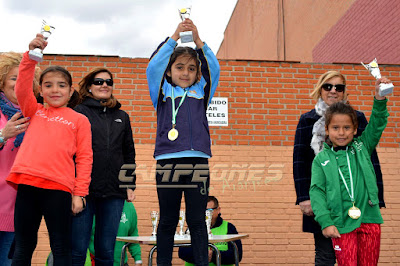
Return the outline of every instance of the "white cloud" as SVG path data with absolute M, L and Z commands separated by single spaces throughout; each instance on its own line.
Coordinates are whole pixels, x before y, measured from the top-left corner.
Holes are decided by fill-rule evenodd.
M 49 40 L 49 44 L 44 53 L 61 54 L 117 55 L 124 57 L 149 57 L 160 42 L 173 33 L 180 20 L 177 9 L 189 1 L 179 0 L 116 0 L 112 1 L 76 0 L 55 1 L 45 0 L 30 1 L 26 0 L 0 0 L 0 23 L 3 27 L 2 33 L 3 37 L 0 43 L 0 52 L 11 50 L 21 52 L 26 50 L 30 41 L 40 29 L 42 18 L 56 28 Z M 237 0 L 193 0 L 191 17 L 199 30 L 200 37 L 209 44 L 212 49 L 216 54 L 223 38 L 223 34 Z

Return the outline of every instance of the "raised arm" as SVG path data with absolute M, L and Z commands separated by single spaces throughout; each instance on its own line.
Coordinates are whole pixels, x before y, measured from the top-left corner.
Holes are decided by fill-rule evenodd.
M 177 43 L 174 39 L 169 38 L 161 44 L 153 54 L 148 64 L 146 71 L 147 79 L 150 95 L 154 108 L 157 108 L 158 97 L 162 86 L 164 81 L 164 77 L 169 61 L 170 57 L 172 54 Z
M 18 76 L 15 87 L 15 91 L 18 102 L 22 112 L 25 117 L 32 117 L 35 113 L 37 109 L 37 101 L 34 95 L 33 90 L 33 83 L 35 72 L 35 67 L 37 62 L 29 58 L 28 52 L 24 53 L 24 54 L 19 67 L 19 71 Z M 41 34 L 37 34 L 35 39 L 32 40 L 29 45 L 29 51 L 37 47 L 43 49 L 47 46 L 47 42 L 46 42 Z
M 25 117 L 32 117 L 35 113 L 37 109 L 37 101 L 34 95 L 33 90 L 33 82 L 35 73 L 35 69 L 37 62 L 29 58 L 28 52 L 24 53 L 24 54 L 19 67 L 18 76 L 15 87 L 15 91 L 18 102 L 22 112 Z M 43 49 L 47 46 L 47 42 L 45 42 L 42 34 L 37 34 L 35 39 L 32 40 L 29 45 L 29 50 L 31 50 L 38 47 Z
M 208 105 L 210 103 L 215 92 L 218 84 L 220 73 L 220 68 L 219 63 L 216 57 L 205 42 L 201 49 L 196 49 L 201 63 L 201 67 L 202 77 L 200 82 L 204 89 L 205 96 L 205 101 Z
M 370 155 L 371 155 L 373 151 L 378 144 L 381 136 L 387 124 L 389 114 L 387 108 L 387 100 L 385 96 L 379 96 L 379 83 L 390 83 L 390 80 L 384 77 L 376 80 L 375 92 L 376 91 L 371 115 L 370 120 L 364 131 L 361 136 L 362 141 L 367 149 Z

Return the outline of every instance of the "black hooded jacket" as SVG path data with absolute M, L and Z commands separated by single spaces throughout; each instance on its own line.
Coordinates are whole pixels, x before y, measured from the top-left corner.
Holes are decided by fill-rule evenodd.
M 135 175 L 132 181 L 128 182 L 123 182 L 119 181 L 119 173 L 123 164 L 135 164 L 135 151 L 130 120 L 128 115 L 125 111 L 120 110 L 121 104 L 119 103 L 113 108 L 103 107 L 98 100 L 91 98 L 86 98 L 81 104 L 75 107 L 75 111 L 83 114 L 88 117 L 91 124 L 92 136 L 93 158 L 93 163 L 91 179 L 91 183 L 89 189 L 89 197 L 108 197 L 112 196 L 127 199 L 126 185 L 133 189 L 135 184 Z M 120 185 L 125 185 L 121 189 Z

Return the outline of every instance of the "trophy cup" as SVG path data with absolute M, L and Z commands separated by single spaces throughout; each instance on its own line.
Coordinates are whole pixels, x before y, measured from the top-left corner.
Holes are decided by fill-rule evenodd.
M 151 211 L 150 216 L 151 214 L 151 221 L 153 229 L 152 233 L 152 237 L 156 237 L 156 229 L 159 216 L 159 215 L 158 211 Z
M 373 61 L 368 64 L 364 64 L 362 61 L 361 63 L 371 74 L 373 76 L 377 79 L 381 78 L 380 70 L 378 66 L 377 60 L 376 57 Z M 382 83 L 380 84 L 379 85 L 379 95 L 381 96 L 385 96 L 393 92 L 393 91 L 394 86 L 393 83 Z
M 180 38 L 182 43 L 194 42 L 193 41 L 193 36 L 192 31 L 188 31 L 184 32 L 180 32 Z M 179 9 L 179 14 L 182 21 L 186 20 L 185 19 L 190 17 L 191 7 L 191 6 L 188 7 Z
M 42 62 L 43 60 L 43 52 L 40 48 L 36 48 L 34 49 L 29 51 L 29 55 L 30 59 L 34 60 L 38 62 Z M 51 34 L 53 29 L 55 29 L 54 27 L 47 24 L 43 19 L 42 24 L 41 31 L 40 33 L 44 36 L 44 40 L 47 40 L 48 38 Z
M 179 233 L 178 232 L 179 237 L 184 237 L 185 233 L 184 232 L 185 214 L 185 211 L 181 210 L 180 213 L 179 220 L 179 224 L 180 228 Z
M 213 212 L 213 210 L 206 210 L 206 220 L 207 232 L 210 238 L 212 235 L 211 228 L 211 224 Z

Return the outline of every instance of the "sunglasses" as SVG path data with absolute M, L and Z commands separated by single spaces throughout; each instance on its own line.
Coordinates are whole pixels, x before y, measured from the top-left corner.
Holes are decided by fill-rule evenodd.
M 329 83 L 324 83 L 321 87 L 326 91 L 331 91 L 334 86 L 337 93 L 338 92 L 344 92 L 344 91 L 346 87 L 346 85 L 344 84 L 338 84 L 334 85 Z
M 209 208 L 205 210 L 212 211 L 218 208 L 219 207 L 215 207 L 213 208 Z
M 113 80 L 111 79 L 105 79 L 99 78 L 95 78 L 92 83 L 94 85 L 103 85 L 105 81 L 108 86 L 112 86 L 113 84 Z

